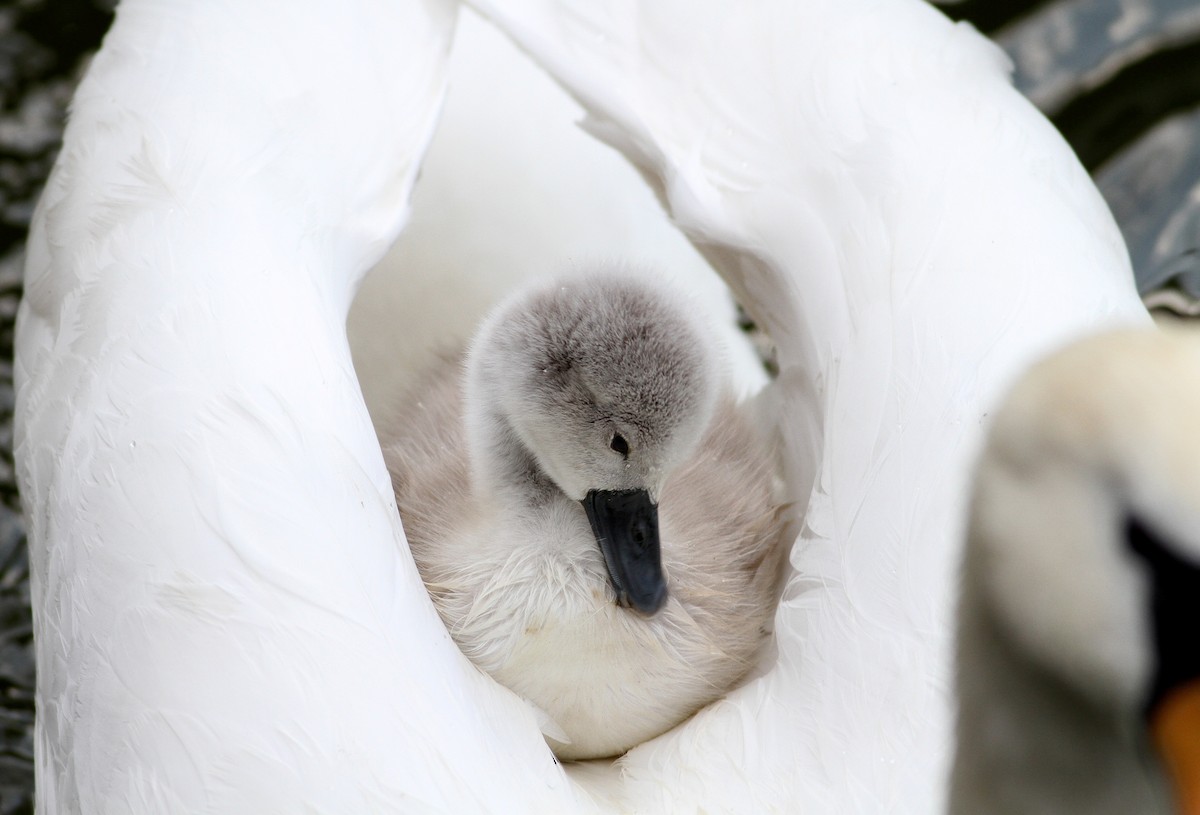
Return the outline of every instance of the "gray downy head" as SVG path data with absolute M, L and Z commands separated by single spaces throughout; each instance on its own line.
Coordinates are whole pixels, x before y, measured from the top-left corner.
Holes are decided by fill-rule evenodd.
M 652 615 L 666 600 L 658 537 L 657 502 L 667 477 L 692 454 L 713 413 L 718 389 L 716 355 L 700 324 L 688 313 L 684 296 L 623 274 L 595 273 L 561 279 L 527 290 L 502 304 L 481 327 L 468 356 L 467 411 L 475 477 L 504 500 L 535 503 L 559 493 L 583 504 L 621 604 Z

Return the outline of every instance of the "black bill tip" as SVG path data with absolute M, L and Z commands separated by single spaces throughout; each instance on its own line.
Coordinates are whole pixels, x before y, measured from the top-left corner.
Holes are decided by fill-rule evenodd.
M 657 509 L 646 490 L 630 490 L 614 491 L 592 490 L 582 501 L 594 534 L 605 560 L 611 584 L 616 592 L 618 603 L 648 616 L 658 613 L 667 598 L 667 588 L 662 568 Z

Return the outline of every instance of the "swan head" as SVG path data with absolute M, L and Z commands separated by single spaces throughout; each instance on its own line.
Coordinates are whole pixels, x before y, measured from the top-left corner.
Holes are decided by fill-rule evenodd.
M 623 273 L 597 272 L 555 280 L 525 290 L 498 306 L 479 330 L 467 356 L 466 411 L 474 475 L 494 494 L 510 501 L 540 500 L 557 493 L 582 504 L 604 557 L 619 603 L 652 615 L 667 599 L 658 542 L 657 504 L 667 478 L 694 453 L 716 405 L 719 383 L 715 351 L 705 331 L 689 311 L 684 296 Z
M 1121 730 L 1148 733 L 1158 743 L 1162 710 L 1187 687 L 1200 689 L 1200 649 L 1193 630 L 1200 613 L 1200 435 L 1194 428 L 1200 412 L 1200 339 L 1126 331 L 1083 340 L 1038 364 L 1018 383 L 998 412 L 976 477 L 968 536 L 963 595 L 963 615 L 980 609 L 1033 672 L 1074 693 L 1088 709 L 1107 712 Z M 960 634 L 960 683 L 966 654 L 981 647 Z M 996 683 L 985 671 L 971 678 L 977 683 Z M 1200 757 L 1200 738 L 1185 749 Z M 1188 725 L 1200 736 L 1200 718 Z

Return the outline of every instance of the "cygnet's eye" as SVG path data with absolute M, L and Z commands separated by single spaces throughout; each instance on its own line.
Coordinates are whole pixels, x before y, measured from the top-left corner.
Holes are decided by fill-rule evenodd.
M 618 433 L 613 435 L 613 437 L 610 443 L 610 448 L 623 456 L 623 458 L 628 458 L 629 452 L 629 445 L 626 439 Z

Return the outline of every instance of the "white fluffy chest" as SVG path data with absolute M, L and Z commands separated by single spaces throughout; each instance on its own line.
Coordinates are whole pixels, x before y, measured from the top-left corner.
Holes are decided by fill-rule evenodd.
M 532 517 L 518 520 L 492 519 L 478 526 L 487 533 L 465 536 L 445 552 L 446 556 L 470 567 L 454 570 L 453 590 L 442 597 L 439 605 L 450 631 L 467 655 L 495 676 L 502 673 L 587 673 L 590 667 L 602 671 L 645 662 L 649 652 L 662 651 L 656 645 L 659 623 L 617 606 L 600 550 L 580 508 L 564 501 Z
M 570 738 L 570 745 L 555 744 L 556 753 L 566 758 L 617 753 L 659 732 L 695 708 L 700 679 L 688 655 L 695 646 L 690 618 L 674 598 L 652 619 L 616 605 L 602 557 L 582 512 L 572 505 L 562 505 L 523 523 L 482 524 L 477 528 L 494 530 L 485 538 L 466 534 L 443 552 L 467 568 L 455 569 L 450 591 L 439 592 L 438 607 L 452 635 L 467 656 L 501 682 L 540 708 L 557 725 L 545 728 L 549 735 Z

